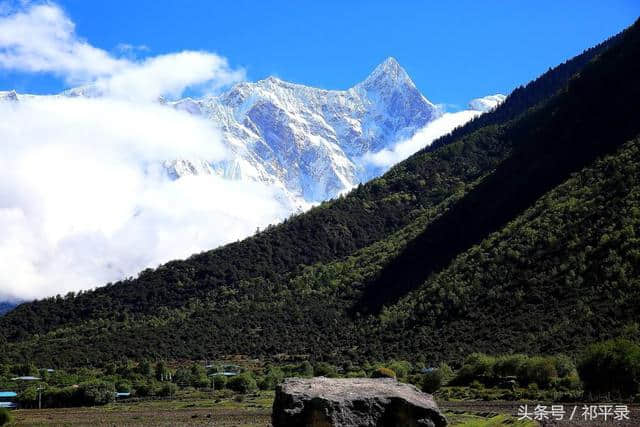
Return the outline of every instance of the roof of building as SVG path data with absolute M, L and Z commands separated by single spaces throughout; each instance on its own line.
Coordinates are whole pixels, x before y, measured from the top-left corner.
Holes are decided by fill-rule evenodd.
M 230 372 L 227 371 L 223 372 L 218 372 L 210 374 L 210 376 L 236 376 L 239 374 L 236 372 Z
M 15 397 L 17 397 L 17 393 L 16 393 L 12 391 L 0 391 L 0 398 Z
M 19 377 L 15 377 L 11 379 L 15 381 L 19 380 L 28 381 L 33 381 L 40 380 L 41 378 L 33 376 L 21 376 Z

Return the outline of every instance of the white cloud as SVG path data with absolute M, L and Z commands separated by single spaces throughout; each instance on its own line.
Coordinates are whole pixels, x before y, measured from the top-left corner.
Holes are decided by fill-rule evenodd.
M 119 43 L 116 47 L 116 49 L 120 51 L 125 53 L 129 53 L 139 51 L 150 51 L 149 47 L 143 44 L 141 45 L 134 45 L 127 43 Z
M 199 85 L 207 85 L 209 90 L 214 90 L 220 87 L 225 86 L 243 79 L 244 71 L 232 70 L 228 67 L 227 60 L 216 55 L 203 52 L 184 51 L 176 54 L 170 54 L 153 57 L 127 67 L 110 76 L 98 78 L 95 84 L 103 93 L 120 98 L 153 100 L 163 95 L 177 97 L 188 87 Z
M 105 94 L 133 99 L 155 99 L 161 95 L 177 96 L 189 87 L 200 86 L 212 89 L 244 79 L 244 70 L 231 70 L 226 59 L 212 53 L 188 51 L 157 56 L 137 61 L 130 58 L 117 58 L 79 38 L 75 33 L 75 25 L 59 6 L 49 3 L 35 5 L 0 17 L 0 67 L 8 70 L 52 73 L 63 78 L 71 85 L 95 83 Z M 120 47 L 130 45 L 120 43 Z
M 366 167 L 374 169 L 374 176 L 385 171 L 395 164 L 407 158 L 421 149 L 429 145 L 435 140 L 440 137 L 447 134 L 457 127 L 463 125 L 470 120 L 483 113 L 481 111 L 471 110 L 465 110 L 453 113 L 445 113 L 436 119 L 429 123 L 412 137 L 406 140 L 400 141 L 392 147 L 388 149 L 384 149 L 374 153 L 368 153 L 362 158 L 362 162 Z
M 290 210 L 277 201 L 277 190 L 254 182 L 231 181 L 215 176 L 186 177 L 173 181 L 167 178 L 159 163 L 169 158 L 219 159 L 226 154 L 219 142 L 218 132 L 207 121 L 160 105 L 119 100 L 52 97 L 0 103 L 0 138 L 3 142 L 0 160 L 0 256 L 4 263 L 0 273 L 0 299 L 32 298 L 94 287 L 136 273 L 142 269 L 244 237 L 256 229 L 284 218 Z
M 74 24 L 57 5 L 46 3 L 11 11 L 0 18 L 0 68 L 14 71 L 53 73 L 68 82 L 88 84 L 103 94 L 99 98 L 37 97 L 22 96 L 17 102 L 9 100 L 0 102 L 0 258 L 0 299 L 29 299 L 95 287 L 136 273 L 142 269 L 247 236 L 257 228 L 278 221 L 291 211 L 279 190 L 254 182 L 228 181 L 216 176 L 199 176 L 170 180 L 160 165 L 163 160 L 180 159 L 218 160 L 227 155 L 218 132 L 209 121 L 155 103 L 158 95 L 179 95 L 188 87 L 216 88 L 244 78 L 242 70 L 232 70 L 225 59 L 212 53 L 187 51 L 134 60 L 115 57 L 79 38 L 74 31 Z
M 0 18 L 0 65 L 5 69 L 35 72 L 49 72 L 66 77 L 72 82 L 84 81 L 98 77 L 112 74 L 130 65 L 127 61 L 111 57 L 108 53 L 87 43 L 76 36 L 74 32 L 74 24 L 59 7 L 53 4 L 32 5 L 27 9 L 12 13 Z

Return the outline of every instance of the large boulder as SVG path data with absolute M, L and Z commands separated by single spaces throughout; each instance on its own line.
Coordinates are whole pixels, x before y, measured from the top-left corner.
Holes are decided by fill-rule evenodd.
M 431 395 L 420 392 L 416 387 L 389 378 L 373 379 L 366 378 L 344 379 L 334 379 L 320 377 L 311 379 L 289 378 L 277 387 L 272 416 L 273 427 L 296 426 L 325 427 L 334 426 L 388 427 L 403 426 L 428 426 L 433 427 L 446 426 L 447 422 Z

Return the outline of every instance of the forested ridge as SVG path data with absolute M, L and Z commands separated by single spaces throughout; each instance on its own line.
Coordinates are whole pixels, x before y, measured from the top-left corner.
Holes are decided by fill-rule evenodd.
M 637 317 L 639 202 L 638 148 L 640 92 L 640 32 L 638 22 L 626 32 L 546 73 L 534 82 L 515 91 L 501 107 L 453 133 L 345 197 L 324 204 L 243 241 L 143 272 L 138 277 L 83 293 L 23 304 L 0 319 L 4 352 L 0 358 L 51 361 L 57 365 L 94 364 L 110 360 L 114 353 L 131 357 L 200 358 L 236 354 L 270 357 L 281 354 L 330 359 L 460 357 L 472 351 L 554 351 L 567 345 L 579 348 L 582 339 L 606 338 Z

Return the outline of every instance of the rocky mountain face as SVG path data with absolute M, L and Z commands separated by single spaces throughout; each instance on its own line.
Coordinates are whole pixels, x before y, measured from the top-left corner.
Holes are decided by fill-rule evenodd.
M 332 198 L 381 172 L 368 169 L 368 165 L 361 160 L 365 154 L 382 150 L 411 137 L 419 130 L 442 115 L 442 111 L 422 95 L 406 72 L 394 58 L 389 58 L 382 63 L 362 82 L 347 90 L 325 90 L 287 82 L 272 77 L 253 83 L 240 83 L 222 95 L 207 97 L 197 100 L 189 98 L 167 103 L 175 108 L 206 117 L 220 125 L 231 156 L 223 162 L 215 163 L 174 160 L 165 164 L 172 176 L 178 177 L 189 174 L 216 173 L 231 179 L 253 179 L 281 186 L 293 199 L 302 202 L 316 202 Z M 495 107 L 506 98 L 501 94 L 473 100 L 470 104 L 470 109 L 485 112 Z
M 395 59 L 389 58 L 375 69 L 367 79 L 347 90 L 324 90 L 291 83 L 272 77 L 253 83 L 240 83 L 222 95 L 195 100 L 187 98 L 169 104 L 176 108 L 207 117 L 220 125 L 231 155 L 229 159 L 217 164 L 200 164 L 179 160 L 166 163 L 170 172 L 176 176 L 194 173 L 217 173 L 232 179 L 248 178 L 281 185 L 291 194 L 308 202 L 315 202 L 331 198 L 361 182 L 364 178 L 365 168 L 358 160 L 367 152 L 380 150 L 399 140 L 411 137 L 415 132 L 440 115 L 438 108 L 423 96 Z
M 169 176 L 175 179 L 186 175 L 215 174 L 234 180 L 248 179 L 270 184 L 280 188 L 290 204 L 302 208 L 312 203 L 332 198 L 384 171 L 370 170 L 363 158 L 365 154 L 379 151 L 411 137 L 419 130 L 442 115 L 442 111 L 421 94 L 406 72 L 394 58 L 389 58 L 382 63 L 362 82 L 346 90 L 325 90 L 287 82 L 274 77 L 254 82 L 242 82 L 221 94 L 197 99 L 187 98 L 174 101 L 159 100 L 166 105 L 213 121 L 220 128 L 228 154 L 224 161 L 212 162 L 206 160 L 168 159 L 163 163 Z M 473 100 L 470 104 L 471 109 L 484 112 L 494 108 L 505 98 L 501 94 Z M 105 95 L 98 89 L 90 85 L 66 90 L 60 96 L 77 97 L 99 97 Z M 19 95 L 13 92 L 0 92 L 0 100 L 16 101 L 30 95 Z

